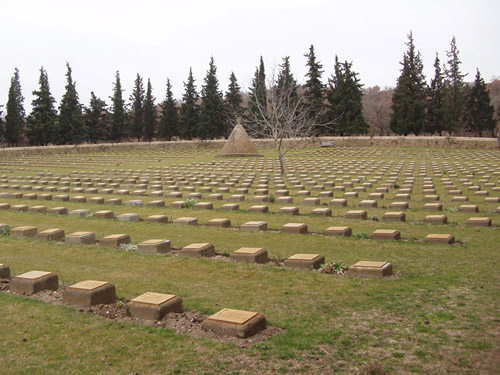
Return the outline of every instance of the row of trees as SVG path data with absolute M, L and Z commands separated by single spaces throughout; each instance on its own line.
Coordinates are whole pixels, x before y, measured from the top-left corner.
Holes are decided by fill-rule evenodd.
M 442 66 L 437 53 L 434 64 L 435 74 L 429 85 L 426 84 L 420 52 L 416 50 L 411 31 L 408 36 L 407 49 L 403 57 L 401 73 L 392 97 L 392 112 L 390 124 L 390 129 L 397 134 L 413 134 L 418 135 L 422 133 L 441 134 L 445 132 L 456 135 L 471 133 L 478 135 L 485 133 L 493 134 L 496 124 L 494 117 L 494 108 L 490 103 L 490 96 L 485 82 L 478 69 L 473 85 L 468 85 L 464 80 L 467 74 L 462 74 L 460 70 L 461 63 L 455 37 L 451 41 L 450 49 L 447 53 L 447 62 Z
M 289 57 L 283 58 L 282 64 L 274 68 L 267 79 L 262 56 L 248 93 L 242 91 L 235 74 L 231 73 L 228 89 L 225 94 L 220 90 L 214 58 L 210 59 L 208 70 L 199 94 L 191 68 L 184 86 L 184 93 L 179 104 L 174 98 L 170 81 L 166 81 L 166 97 L 158 106 L 155 102 L 149 78 L 145 89 L 142 77 L 137 74 L 128 104 L 124 101 L 119 71 L 116 73 L 110 106 L 92 92 L 89 107 L 80 105 L 71 69 L 67 63 L 67 81 L 66 90 L 57 112 L 54 98 L 51 94 L 47 73 L 42 66 L 40 70 L 39 89 L 33 92 L 32 111 L 26 118 L 18 70 L 16 69 L 11 81 L 5 124 L 0 123 L 0 139 L 10 145 L 28 143 L 32 145 L 63 144 L 76 144 L 84 142 L 112 141 L 117 142 L 128 139 L 146 140 L 179 138 L 184 139 L 209 139 L 227 136 L 239 117 L 256 137 L 270 136 L 255 119 L 262 119 L 262 113 L 270 109 L 273 87 L 281 88 L 275 93 L 292 93 L 291 98 L 301 98 L 302 109 L 307 107 L 307 117 L 315 124 L 323 124 L 314 133 L 347 135 L 367 133 L 368 127 L 362 116 L 362 86 L 353 70 L 351 62 L 335 60 L 335 73 L 325 86 L 321 79 L 323 71 L 311 44 L 307 58 L 308 71 L 305 84 L 300 85 L 292 73 Z
M 66 89 L 57 112 L 50 90 L 47 72 L 40 68 L 39 90 L 34 90 L 31 113 L 25 117 L 18 69 L 12 77 L 4 122 L 0 111 L 0 142 L 15 145 L 27 143 L 34 145 L 59 144 L 76 144 L 84 142 L 167 139 L 178 137 L 182 139 L 226 137 L 239 118 L 254 137 L 297 137 L 305 135 L 352 135 L 367 134 L 370 127 L 365 119 L 369 118 L 371 124 L 380 124 L 377 134 L 389 134 L 389 130 L 397 134 L 441 134 L 445 132 L 456 134 L 493 132 L 495 125 L 489 92 L 478 70 L 473 85 L 464 82 L 465 75 L 460 72 L 459 52 L 453 37 L 447 63 L 442 66 L 436 54 L 435 75 L 428 86 L 425 79 L 422 60 L 410 32 L 402 63 L 401 75 L 394 90 L 363 89 L 351 62 L 342 62 L 335 56 L 334 72 L 325 85 L 322 80 L 322 64 L 316 58 L 313 45 L 305 55 L 308 69 L 304 84 L 299 84 L 292 72 L 288 55 L 267 76 L 262 56 L 248 92 L 242 92 L 235 75 L 231 72 L 229 85 L 225 95 L 219 88 L 216 66 L 212 57 L 199 94 L 191 68 L 184 86 L 184 93 L 180 102 L 174 98 L 170 81 L 166 81 L 166 97 L 157 105 L 149 78 L 145 89 L 142 77 L 137 74 L 128 105 L 124 98 L 119 72 L 116 73 L 110 106 L 92 92 L 88 108 L 80 104 L 69 63 L 66 74 L 67 82 Z M 392 103 L 392 113 L 388 108 L 388 103 Z M 380 125 L 390 121 L 390 126 Z

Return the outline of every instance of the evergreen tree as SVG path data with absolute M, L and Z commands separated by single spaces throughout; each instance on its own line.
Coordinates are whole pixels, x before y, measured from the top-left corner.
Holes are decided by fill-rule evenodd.
M 324 111 L 325 107 L 324 101 L 325 87 L 321 80 L 321 76 L 323 72 L 321 63 L 316 61 L 316 57 L 314 51 L 314 46 L 311 44 L 308 54 L 304 55 L 307 59 L 308 73 L 306 74 L 307 80 L 304 86 L 305 92 L 305 98 L 306 104 L 310 109 L 311 113 L 310 118 L 322 120 L 320 117 Z M 323 128 L 318 128 L 318 133 L 324 132 Z
M 8 100 L 6 107 L 5 128 L 5 139 L 7 144 L 12 145 L 18 145 L 21 139 L 21 135 L 24 125 L 25 112 L 23 104 L 24 98 L 21 91 L 21 86 L 19 76 L 19 70 L 15 68 L 14 74 L 11 80 L 11 84 L 9 89 Z
M 110 137 L 110 133 L 107 127 L 109 121 L 110 115 L 107 109 L 107 105 L 105 101 L 95 96 L 94 92 L 91 92 L 91 96 L 90 103 L 89 107 L 85 109 L 85 114 L 84 116 L 86 133 L 88 141 L 94 143 L 108 139 Z
M 329 89 L 327 97 L 329 104 L 329 111 L 328 115 L 330 122 L 334 124 L 333 131 L 340 135 L 353 135 L 364 134 L 368 132 L 369 127 L 364 118 L 362 112 L 363 107 L 362 102 L 363 95 L 362 88 L 356 73 L 352 70 L 352 63 L 346 62 L 340 63 L 336 55 L 335 62 L 335 74 L 329 81 Z
M 144 130 L 146 141 L 151 142 L 155 134 L 156 128 L 156 121 L 157 123 L 156 114 L 156 110 L 154 102 L 156 98 L 152 94 L 152 87 L 149 78 L 148 81 L 145 100 L 144 103 L 144 121 L 145 129 Z
M 132 93 L 130 97 L 131 105 L 132 106 L 130 116 L 130 130 L 129 132 L 131 136 L 137 138 L 138 142 L 139 141 L 144 131 L 145 126 L 144 121 L 144 99 L 145 93 L 142 79 L 139 74 L 137 74 Z
M 228 125 L 232 125 L 236 124 L 238 117 L 243 117 L 244 113 L 244 109 L 242 106 L 243 100 L 239 86 L 234 72 L 231 72 L 230 79 L 229 77 L 230 82 L 228 86 L 228 89 L 225 95 L 224 104 L 224 115 L 225 121 Z
M 32 102 L 32 110 L 30 114 L 27 118 L 27 136 L 31 145 L 46 145 L 49 143 L 56 143 L 57 139 L 56 131 L 57 127 L 57 110 L 54 108 L 55 100 L 51 94 L 49 85 L 47 72 L 41 66 L 39 82 L 40 88 L 38 90 L 33 91 L 34 98 Z
M 201 97 L 202 101 L 200 110 L 198 128 L 198 134 L 203 139 L 210 139 L 223 136 L 226 132 L 226 127 L 223 120 L 224 118 L 223 93 L 219 89 L 219 85 L 216 73 L 216 68 L 213 57 L 211 57 L 207 74 L 204 80 L 204 84 L 201 91 Z
M 440 136 L 444 131 L 449 129 L 450 114 L 448 109 L 447 92 L 444 77 L 442 73 L 438 54 L 437 53 L 434 65 L 435 71 L 435 75 L 431 82 L 428 93 L 427 108 L 427 113 L 425 127 L 425 132 L 433 134 L 438 133 Z
M 461 62 L 458 56 L 459 52 L 458 48 L 456 46 L 456 42 L 455 37 L 453 37 L 450 46 L 450 51 L 447 51 L 448 62 L 448 66 L 446 69 L 447 82 L 449 95 L 448 96 L 448 106 L 450 113 L 450 127 L 454 134 L 458 134 L 465 124 L 466 104 L 466 89 L 464 81 L 466 74 L 462 74 L 460 71 L 460 66 Z
M 417 135 L 424 129 L 425 115 L 425 105 L 426 91 L 425 78 L 423 74 L 423 64 L 421 58 L 420 52 L 416 51 L 414 44 L 412 33 L 408 34 L 408 41 L 406 44 L 408 48 L 404 55 L 402 64 L 401 74 L 398 79 L 396 88 L 394 92 L 390 127 L 395 133 L 407 135 L 411 133 Z
M 58 143 L 63 144 L 79 144 L 85 139 L 84 128 L 84 123 L 82 113 L 82 108 L 79 102 L 76 86 L 72 79 L 72 70 L 69 65 L 70 64 L 66 62 L 67 70 L 66 76 L 67 80 L 66 91 L 62 99 L 59 110 L 58 137 Z
M 489 131 L 493 137 L 493 135 L 496 124 L 493 117 L 494 113 L 494 107 L 489 103 L 491 102 L 490 95 L 485 82 L 481 76 L 479 70 L 477 71 L 474 84 L 469 93 L 468 100 L 468 129 L 479 136 L 481 136 L 484 131 Z
M 199 96 L 196 90 L 195 81 L 192 74 L 192 68 L 190 68 L 188 79 L 184 84 L 185 90 L 182 101 L 180 112 L 180 137 L 184 139 L 191 139 L 197 137 L 199 110 L 197 102 L 198 102 Z
M 262 56 L 260 58 L 260 65 L 256 69 L 254 77 L 252 81 L 252 86 L 250 87 L 249 104 L 249 110 L 253 115 L 248 117 L 253 117 L 262 118 L 258 108 L 267 108 L 267 98 L 266 77 L 264 64 Z
M 286 92 L 290 98 L 297 98 L 297 83 L 291 72 L 289 56 L 283 57 L 283 63 L 279 67 L 280 69 L 278 73 L 277 79 L 277 83 L 276 87 L 280 96 L 281 92 Z
M 112 116 L 110 138 L 112 141 L 119 142 L 125 134 L 126 117 L 124 101 L 122 97 L 122 91 L 119 72 L 116 72 L 114 87 L 114 93 L 111 98 L 112 102 Z
M 158 131 L 158 134 L 161 139 L 170 139 L 174 136 L 179 136 L 179 120 L 178 111 L 175 100 L 173 96 L 171 83 L 167 78 L 166 100 L 161 104 L 162 110 L 161 120 Z

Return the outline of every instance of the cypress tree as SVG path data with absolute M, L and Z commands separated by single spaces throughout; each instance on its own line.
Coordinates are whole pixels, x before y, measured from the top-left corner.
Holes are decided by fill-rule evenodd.
M 425 78 L 423 74 L 423 66 L 420 53 L 415 48 L 411 31 L 408 37 L 408 41 L 406 44 L 408 48 L 404 55 L 402 64 L 401 74 L 398 79 L 396 89 L 394 90 L 391 120 L 391 130 L 398 134 L 402 134 L 407 135 L 411 133 L 417 135 L 424 129 L 425 115 L 425 103 L 426 91 Z
M 124 101 L 122 97 L 122 91 L 121 85 L 119 71 L 116 72 L 114 87 L 114 92 L 111 98 L 112 102 L 112 116 L 110 138 L 112 141 L 119 142 L 125 134 L 125 130 L 126 116 L 125 112 Z
M 225 120 L 228 125 L 232 125 L 236 124 L 238 117 L 243 117 L 244 113 L 244 109 L 242 106 L 243 100 L 239 86 L 234 72 L 231 72 L 230 79 L 229 77 L 230 82 L 228 86 L 228 89 L 225 95 L 224 104 L 224 116 Z
M 167 78 L 166 100 L 161 104 L 162 112 L 161 119 L 158 131 L 158 134 L 161 139 L 170 139 L 174 136 L 179 136 L 179 120 L 178 111 L 175 100 L 173 96 L 171 83 Z
M 61 144 L 79 144 L 85 139 L 84 128 L 84 123 L 82 113 L 82 108 L 79 102 L 76 86 L 72 79 L 72 70 L 69 65 L 69 63 L 66 63 L 67 69 L 66 75 L 67 79 L 66 91 L 62 99 L 59 110 L 58 141 Z
M 314 47 L 312 44 L 309 49 L 309 53 L 303 56 L 307 57 L 307 61 L 308 73 L 306 74 L 307 80 L 304 86 L 305 92 L 305 103 L 310 109 L 311 113 L 310 117 L 313 119 L 323 120 L 319 118 L 324 111 L 325 107 L 324 101 L 325 87 L 321 80 L 321 76 L 323 72 L 321 63 L 317 61 L 314 51 Z M 318 133 L 324 132 L 323 128 L 318 128 Z
M 252 81 L 252 85 L 250 88 L 249 106 L 249 110 L 254 116 L 258 118 L 262 117 L 258 108 L 265 109 L 267 106 L 267 95 L 266 80 L 265 69 L 263 59 L 261 55 L 260 60 L 260 65 L 256 69 L 254 77 Z
M 489 131 L 493 137 L 496 124 L 493 118 L 494 112 L 494 107 L 490 104 L 491 100 L 486 84 L 480 74 L 479 69 L 477 72 L 474 83 L 469 92 L 467 114 L 468 112 L 468 130 L 473 132 L 479 136 L 481 136 L 484 131 Z
M 453 36 L 450 46 L 450 51 L 447 51 L 448 62 L 448 66 L 445 71 L 446 72 L 448 89 L 449 94 L 448 97 L 448 107 L 450 111 L 450 127 L 454 134 L 458 134 L 465 124 L 466 104 L 466 88 L 463 80 L 467 74 L 460 73 L 460 66 L 461 62 L 458 56 L 459 55 L 459 51 L 456 45 L 456 38 Z
M 8 100 L 6 107 L 5 128 L 5 139 L 7 144 L 12 145 L 17 145 L 20 143 L 22 130 L 24 125 L 25 112 L 23 104 L 24 98 L 22 95 L 19 74 L 19 70 L 15 68 L 14 74 L 11 80 L 11 84 L 9 89 Z
M 448 108 L 447 95 L 444 77 L 442 73 L 438 54 L 436 52 L 436 57 L 434 65 L 435 71 L 435 75 L 430 84 L 427 103 L 427 112 L 425 126 L 425 132 L 433 134 L 438 133 L 440 136 L 444 130 L 449 130 L 449 118 L 450 114 Z
M 297 97 L 297 83 L 291 72 L 290 62 L 289 60 L 289 56 L 284 57 L 281 65 L 279 65 L 280 70 L 279 70 L 276 84 L 276 88 L 278 91 L 278 95 L 286 94 L 290 98 L 292 99 Z
M 144 113 L 145 137 L 148 142 L 151 142 L 155 134 L 156 128 L 156 121 L 157 123 L 155 104 L 154 105 L 155 98 L 152 94 L 152 87 L 149 78 L 148 81 L 145 100 L 144 103 Z
M 85 113 L 84 117 L 85 123 L 85 127 L 88 141 L 94 143 L 104 140 L 108 139 L 110 136 L 107 127 L 109 120 L 110 115 L 107 109 L 107 105 L 105 101 L 95 96 L 94 92 L 91 92 L 91 97 L 89 107 L 85 109 Z
M 138 73 L 134 82 L 134 87 L 132 93 L 130 97 L 131 105 L 132 106 L 130 116 L 130 135 L 136 138 L 139 142 L 144 131 L 145 126 L 144 121 L 144 97 L 145 93 L 142 79 Z
M 203 139 L 210 139 L 223 136 L 226 132 L 226 127 L 223 120 L 224 113 L 223 98 L 223 94 L 219 89 L 219 85 L 216 73 L 216 68 L 213 57 L 211 57 L 207 74 L 204 80 L 204 85 L 202 86 L 201 95 L 202 100 L 199 117 L 198 132 L 199 136 Z
M 41 66 L 39 82 L 40 88 L 38 90 L 33 91 L 34 98 L 32 102 L 32 110 L 30 114 L 27 118 L 27 136 L 31 145 L 46 145 L 49 143 L 55 143 L 57 139 L 56 133 L 57 121 L 57 110 L 54 108 L 55 100 L 51 94 L 49 85 L 47 72 Z
M 182 101 L 180 112 L 180 137 L 184 139 L 191 139 L 197 137 L 199 109 L 197 104 L 199 97 L 196 90 L 195 81 L 192 74 L 192 68 L 190 68 L 187 82 L 184 83 L 185 91 Z
M 362 102 L 363 95 L 362 88 L 356 73 L 352 70 L 352 63 L 346 62 L 340 63 L 336 55 L 335 62 L 335 74 L 329 81 L 328 101 L 330 107 L 328 117 L 334 125 L 333 131 L 341 135 L 353 135 L 364 134 L 368 132 L 369 127 L 364 118 L 362 112 L 363 107 Z

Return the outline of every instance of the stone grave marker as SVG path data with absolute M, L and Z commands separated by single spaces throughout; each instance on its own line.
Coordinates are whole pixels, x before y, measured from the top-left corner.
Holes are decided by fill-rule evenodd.
M 63 293 L 63 301 L 69 304 L 80 307 L 87 306 L 92 306 L 100 304 L 110 304 L 116 302 L 116 290 L 114 285 L 104 281 L 86 280 L 67 287 Z
M 226 335 L 241 338 L 246 338 L 254 335 L 258 332 L 266 328 L 266 321 L 264 316 L 259 313 L 239 310 L 227 309 L 223 309 L 202 322 L 202 329 L 214 332 L 221 335 Z
M 139 243 L 137 246 L 137 251 L 143 253 L 153 254 L 160 253 L 165 253 L 170 252 L 171 248 L 171 241 L 164 239 L 152 239 Z
M 154 321 L 158 321 L 162 320 L 164 316 L 171 312 L 178 313 L 183 313 L 183 304 L 181 299 L 174 295 L 150 292 L 146 292 L 127 303 L 127 309 L 132 317 L 137 319 L 141 319 Z
M 267 251 L 263 248 L 252 248 L 244 247 L 237 250 L 230 254 L 230 258 L 238 262 L 249 263 L 268 263 L 268 255 Z
M 181 255 L 193 257 L 197 258 L 204 257 L 210 257 L 215 255 L 214 247 L 212 244 L 208 243 L 193 243 L 182 248 L 180 252 Z
M 348 273 L 351 275 L 365 277 L 380 277 L 391 276 L 393 273 L 392 264 L 387 262 L 369 261 L 360 261 L 349 268 Z
M 20 294 L 29 295 L 45 290 L 58 290 L 58 276 L 52 272 L 38 271 L 31 271 L 26 273 L 19 275 L 11 279 L 10 286 L 10 290 L 14 293 Z
M 285 260 L 284 263 L 285 267 L 298 269 L 309 270 L 318 269 L 325 261 L 324 257 L 319 254 L 295 254 Z

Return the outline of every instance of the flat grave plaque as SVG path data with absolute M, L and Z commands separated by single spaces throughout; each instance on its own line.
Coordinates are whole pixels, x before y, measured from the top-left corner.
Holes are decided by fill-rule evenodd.
M 52 272 L 38 271 L 34 270 L 17 276 L 16 277 L 21 279 L 32 280 L 36 280 L 41 278 L 52 274 Z
M 244 324 L 254 317 L 259 313 L 240 310 L 228 309 L 224 308 L 207 319 L 227 323 L 243 325 Z
M 158 306 L 176 297 L 175 295 L 166 294 L 151 292 L 147 292 L 131 300 L 130 302 L 143 304 L 155 306 Z
M 74 289 L 87 291 L 91 291 L 103 286 L 104 286 L 110 283 L 107 282 L 91 280 L 85 280 L 87 281 L 82 281 L 72 285 L 67 288 Z

